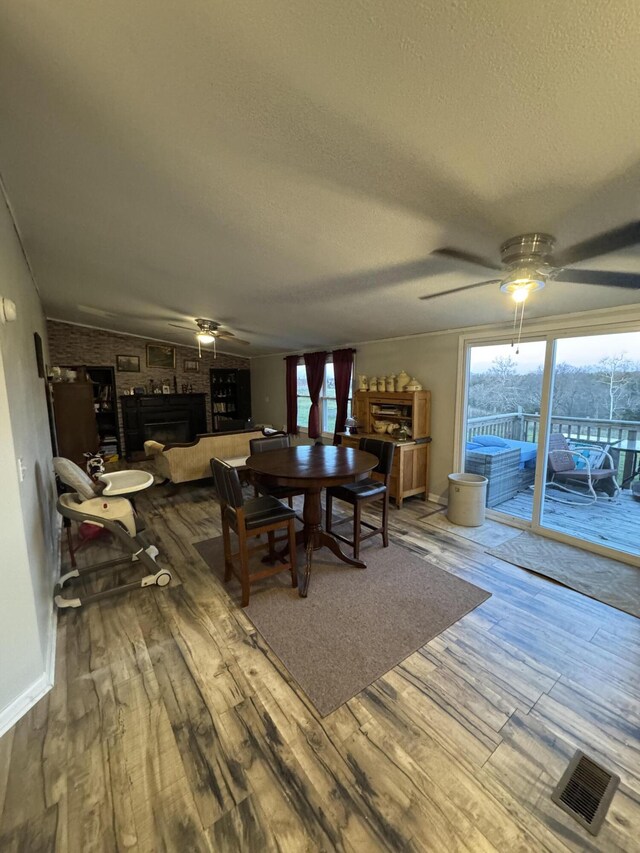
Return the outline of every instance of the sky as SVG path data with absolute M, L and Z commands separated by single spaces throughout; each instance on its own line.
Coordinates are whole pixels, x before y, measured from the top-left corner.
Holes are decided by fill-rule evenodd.
M 596 364 L 604 357 L 625 353 L 626 357 L 632 361 L 640 362 L 640 332 L 631 332 L 573 338 L 565 338 L 558 341 L 556 363 L 565 362 L 575 366 L 582 366 Z M 545 341 L 520 343 L 518 356 L 515 348 L 508 344 L 473 347 L 471 357 L 471 373 L 482 373 L 489 369 L 495 357 L 511 357 L 517 364 L 517 373 L 529 373 L 544 365 Z

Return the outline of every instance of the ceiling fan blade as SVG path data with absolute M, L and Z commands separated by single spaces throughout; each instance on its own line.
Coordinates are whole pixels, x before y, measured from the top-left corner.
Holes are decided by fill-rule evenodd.
M 634 273 L 617 272 L 596 270 L 576 269 L 566 268 L 551 277 L 557 281 L 573 282 L 583 284 L 592 284 L 611 287 L 616 287 L 630 289 L 640 289 L 640 274 Z
M 634 221 L 618 228 L 608 231 L 579 243 L 554 255 L 552 262 L 555 266 L 565 267 L 572 264 L 636 245 L 640 243 L 640 221 Z
M 181 329 L 189 331 L 195 334 L 198 330 L 196 326 L 196 328 L 190 327 L 188 327 L 184 325 L 172 323 L 168 323 L 170 326 Z
M 250 345 L 250 342 L 242 339 L 237 338 L 236 336 L 230 333 L 220 333 L 217 337 L 220 341 L 220 339 L 224 340 L 228 340 L 233 343 L 237 343 L 243 345 Z
M 467 263 L 492 269 L 501 270 L 501 266 L 488 259 L 470 253 L 447 247 L 434 250 L 431 254 L 445 257 L 457 260 L 461 260 Z
M 492 284 L 500 284 L 502 280 L 487 280 L 489 281 L 484 281 L 446 291 L 444 291 L 419 297 L 422 300 L 427 300 L 460 292 Z

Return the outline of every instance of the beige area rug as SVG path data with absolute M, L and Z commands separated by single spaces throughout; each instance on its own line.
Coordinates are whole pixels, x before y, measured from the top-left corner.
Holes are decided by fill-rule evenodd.
M 246 614 L 322 715 L 330 713 L 488 598 L 489 593 L 423 560 L 403 547 L 391 544 L 386 549 L 372 545 L 361 551 L 368 569 L 358 569 L 339 562 L 325 549 L 315 554 L 309 596 L 303 600 L 291 586 L 288 571 L 253 586 Z M 223 580 L 223 545 L 221 536 L 195 544 L 205 563 Z M 233 578 L 227 586 L 230 595 L 239 600 L 239 584 Z
M 640 617 L 640 569 L 561 543 L 527 532 L 523 532 L 515 538 L 488 551 L 491 555 L 557 581 L 566 586 L 636 617 Z

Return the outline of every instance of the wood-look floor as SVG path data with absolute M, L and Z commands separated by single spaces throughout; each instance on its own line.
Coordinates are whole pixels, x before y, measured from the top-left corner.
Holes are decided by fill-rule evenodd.
M 181 487 L 176 495 L 156 487 L 138 502 L 164 558 L 175 572 L 172 587 L 132 593 L 59 616 L 56 687 L 0 741 L 0 851 L 45 851 L 457 851 L 461 853 L 640 850 L 640 621 L 487 555 L 484 543 L 456 535 L 418 498 L 391 514 L 392 537 L 441 567 L 494 593 L 490 599 L 332 714 L 321 719 L 237 605 L 237 585 L 230 586 L 231 598 L 205 567 L 192 544 L 218 534 L 218 514 L 209 483 Z M 600 836 L 593 838 L 550 802 L 549 795 L 577 746 L 623 777 Z M 493 543 L 513 532 L 491 521 L 479 536 Z

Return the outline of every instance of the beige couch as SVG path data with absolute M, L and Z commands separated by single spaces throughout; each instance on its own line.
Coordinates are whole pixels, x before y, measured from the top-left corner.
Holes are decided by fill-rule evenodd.
M 164 445 L 152 440 L 144 442 L 146 456 L 153 458 L 158 475 L 175 483 L 179 483 L 211 477 L 210 458 L 233 459 L 243 458 L 249 455 L 249 443 L 251 439 L 263 437 L 262 430 L 207 434 L 198 436 L 195 441 L 187 444 L 176 444 Z

